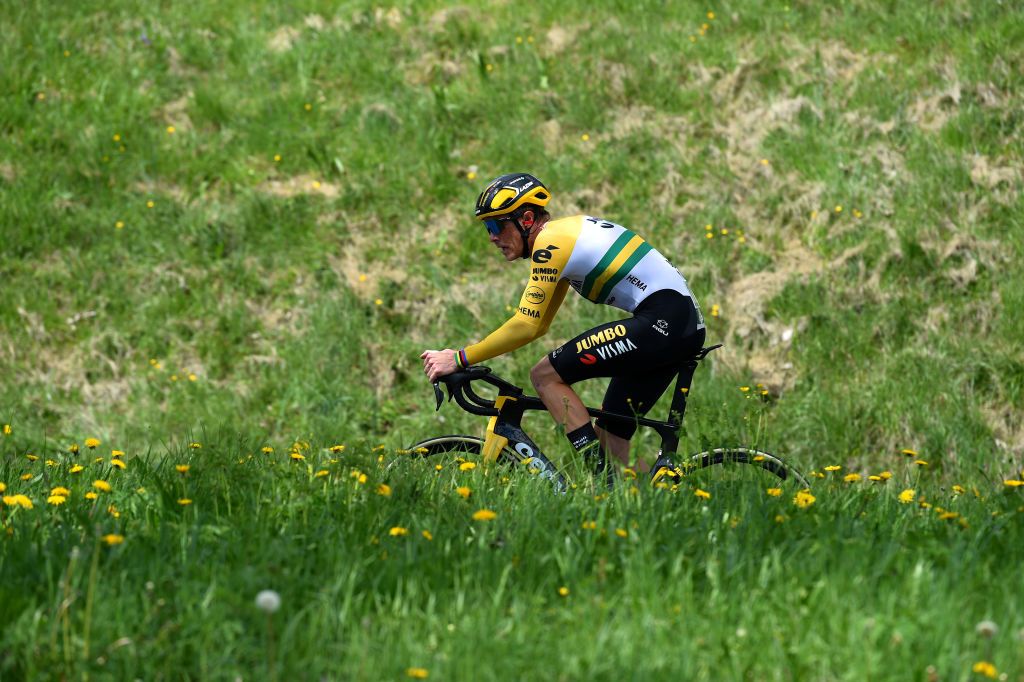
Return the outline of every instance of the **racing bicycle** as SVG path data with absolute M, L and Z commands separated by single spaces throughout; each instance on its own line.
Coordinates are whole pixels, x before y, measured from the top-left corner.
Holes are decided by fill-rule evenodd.
M 484 462 L 504 464 L 526 463 L 538 477 L 550 480 L 556 490 L 563 491 L 568 486 L 566 477 L 542 451 L 523 429 L 522 420 L 527 411 L 547 411 L 540 398 L 525 394 L 521 388 L 497 376 L 487 367 L 477 365 L 449 374 L 433 384 L 438 411 L 445 400 L 439 384 L 444 383 L 449 402 L 453 399 L 463 409 L 471 414 L 490 417 L 484 437 L 464 435 L 445 435 L 419 441 L 408 448 L 412 456 L 430 457 L 446 453 L 462 456 L 482 455 Z M 801 488 L 810 488 L 807 479 L 796 469 L 771 453 L 747 447 L 719 447 L 678 458 L 679 436 L 693 375 L 700 361 L 722 343 L 702 349 L 682 364 L 678 374 L 667 420 L 661 421 L 586 407 L 590 415 L 612 423 L 630 422 L 654 430 L 662 439 L 657 459 L 650 470 L 651 484 L 675 482 L 695 470 L 714 466 L 752 465 L 784 481 L 792 481 Z M 498 390 L 494 399 L 482 397 L 474 390 L 473 383 L 489 385 Z

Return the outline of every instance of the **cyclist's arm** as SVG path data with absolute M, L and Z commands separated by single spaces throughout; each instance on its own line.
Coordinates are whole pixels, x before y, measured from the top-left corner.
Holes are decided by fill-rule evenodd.
M 552 286 L 551 291 L 544 291 L 545 300 L 539 304 L 535 304 L 527 299 L 531 289 L 541 288 L 531 284 L 524 293 L 519 305 L 513 317 L 479 343 L 464 348 L 465 360 L 470 364 L 475 364 L 518 349 L 546 333 L 567 292 L 569 285 L 566 279 Z
M 575 240 L 561 235 L 551 235 L 551 239 L 544 239 L 544 243 L 551 246 L 550 250 L 535 249 L 531 265 L 531 275 L 515 313 L 508 321 L 480 342 L 463 349 L 463 360 L 470 364 L 478 363 L 514 350 L 545 334 L 559 307 L 563 301 L 569 286 L 568 280 L 560 279 L 572 250 Z

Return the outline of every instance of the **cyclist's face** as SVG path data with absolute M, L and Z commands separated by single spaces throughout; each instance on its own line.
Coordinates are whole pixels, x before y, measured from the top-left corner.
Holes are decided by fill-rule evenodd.
M 496 247 L 500 249 L 507 261 L 513 261 L 521 257 L 522 251 L 522 239 L 518 231 L 511 220 L 500 221 L 502 229 L 497 234 L 489 233 L 489 239 Z

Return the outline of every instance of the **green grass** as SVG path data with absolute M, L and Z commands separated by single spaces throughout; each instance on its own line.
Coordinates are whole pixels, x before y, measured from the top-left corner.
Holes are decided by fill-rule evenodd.
M 634 2 L 508 4 L 234 3 L 175 8 L 146 2 L 11 5 L 0 16 L 0 419 L 0 483 L 35 507 L 2 506 L 0 678 L 402 678 L 411 666 L 443 678 L 912 679 L 973 679 L 979 660 L 1021 680 L 1020 490 L 1003 483 L 1024 476 L 1024 370 L 1020 358 L 1024 208 L 1021 198 L 1024 16 L 1013 3 L 751 2 L 717 4 Z M 815 505 L 796 510 L 791 491 L 771 499 L 763 482 L 699 476 L 673 492 L 627 487 L 597 502 L 585 484 L 566 497 L 553 496 L 526 473 L 422 467 L 395 451 L 436 433 L 481 433 L 481 422 L 450 407 L 435 417 L 417 356 L 425 348 L 460 347 L 499 326 L 519 297 L 524 271 L 496 258 L 470 211 L 484 182 L 512 168 L 533 171 L 553 189 L 553 213 L 593 212 L 635 228 L 680 266 L 709 317 L 709 343 L 726 343 L 697 373 L 683 445 L 755 441 L 806 470 L 894 474 L 887 483 L 814 481 Z M 616 313 L 571 299 L 541 342 L 490 364 L 522 385 L 539 354 Z M 570 459 L 563 439 L 543 415 L 527 425 L 558 462 Z M 252 604 L 259 589 L 280 591 L 284 606 L 269 621 Z M 99 437 L 103 464 L 66 448 Z M 82 497 L 96 478 L 115 485 L 95 502 Z M 747 401 L 737 387 L 762 384 L 769 402 Z M 45 503 L 55 485 L 72 489 L 65 506 Z M 109 471 L 111 448 L 126 451 L 127 470 Z M 296 464 L 285 453 L 295 441 L 314 443 Z M 1000 625 L 991 641 L 973 632 L 983 618 Z M 635 449 L 649 461 L 658 445 L 642 434 Z M 896 501 L 910 487 L 933 508 Z M 583 386 L 588 405 L 601 402 L 602 385 Z M 469 518 L 481 506 L 498 513 L 491 523 Z M 474 488 L 469 502 L 451 492 L 458 481 Z M 900 450 L 915 449 L 928 467 L 914 466 Z M 96 539 L 111 532 L 126 540 L 109 548 Z

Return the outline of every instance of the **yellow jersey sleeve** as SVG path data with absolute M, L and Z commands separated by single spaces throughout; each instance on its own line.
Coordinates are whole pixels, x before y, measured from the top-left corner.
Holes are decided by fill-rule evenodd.
M 548 238 L 543 231 L 538 236 L 531 259 L 531 276 L 515 312 L 510 319 L 480 342 L 469 346 L 464 349 L 466 359 L 469 364 L 479 363 L 509 352 L 523 346 L 546 333 L 569 288 L 569 281 L 561 277 L 575 241 L 572 237 L 555 233 Z

